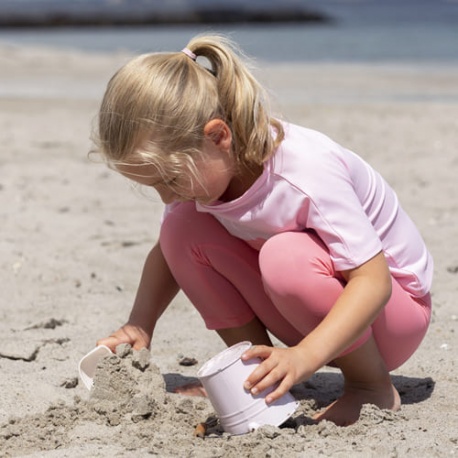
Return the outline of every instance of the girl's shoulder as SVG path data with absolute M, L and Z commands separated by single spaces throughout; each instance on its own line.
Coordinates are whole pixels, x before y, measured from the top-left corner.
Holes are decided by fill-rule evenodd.
M 270 172 L 280 179 L 286 181 L 291 185 L 306 192 L 310 196 L 327 196 L 329 189 L 344 192 L 348 187 L 353 188 L 356 182 L 360 187 L 369 183 L 376 173 L 374 169 L 356 153 L 342 146 L 321 132 L 292 124 L 285 124 L 285 138 L 272 159 L 270 166 Z
M 286 145 L 290 148 L 299 150 L 300 151 L 307 151 L 312 152 L 327 151 L 331 149 L 341 148 L 341 146 L 327 135 L 319 131 L 292 123 L 283 123 L 285 134 L 285 138 L 282 145 Z
M 305 127 L 290 123 L 284 123 L 285 137 L 272 159 L 272 170 L 279 174 L 301 173 L 300 175 L 318 172 L 324 168 L 324 170 L 335 167 L 335 163 L 345 161 L 348 153 L 343 147 L 321 132 Z

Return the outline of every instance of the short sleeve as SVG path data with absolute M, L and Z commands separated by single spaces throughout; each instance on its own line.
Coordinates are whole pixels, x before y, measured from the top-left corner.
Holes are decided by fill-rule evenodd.
M 382 250 L 382 243 L 378 235 L 366 213 L 360 198 L 357 194 L 349 170 L 343 162 L 334 158 L 333 162 L 324 160 L 316 166 L 323 170 L 315 170 L 315 176 L 326 178 L 311 180 L 307 187 L 307 197 L 299 214 L 300 223 L 306 227 L 315 231 L 327 246 L 335 268 L 340 271 L 358 267 L 370 259 Z

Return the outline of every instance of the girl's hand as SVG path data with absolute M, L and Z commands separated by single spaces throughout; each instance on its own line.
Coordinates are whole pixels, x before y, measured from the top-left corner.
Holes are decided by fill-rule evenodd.
M 304 355 L 304 351 L 296 347 L 292 347 L 284 349 L 261 345 L 254 346 L 242 355 L 243 362 L 257 357 L 264 360 L 250 375 L 244 384 L 244 388 L 248 390 L 254 395 L 258 394 L 273 385 L 279 382 L 279 386 L 273 391 L 267 395 L 266 400 L 268 404 L 283 396 L 294 384 L 307 379 L 312 376 L 314 372 L 311 368 L 307 367 L 307 361 Z
M 151 336 L 143 330 L 140 326 L 127 323 L 114 333 L 108 337 L 97 341 L 97 345 L 104 345 L 111 349 L 114 353 L 117 346 L 124 343 L 130 344 L 134 350 L 139 350 L 146 347 L 149 348 L 151 341 Z

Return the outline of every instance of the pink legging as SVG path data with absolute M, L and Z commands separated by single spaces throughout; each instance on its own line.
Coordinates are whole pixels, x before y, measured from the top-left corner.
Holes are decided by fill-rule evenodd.
M 286 232 L 271 237 L 258 252 L 243 241 L 233 236 L 211 215 L 197 212 L 194 203 L 182 204 L 168 215 L 163 223 L 160 236 L 161 249 L 176 280 L 184 292 L 200 313 L 208 329 L 222 329 L 243 326 L 256 316 L 274 336 L 288 346 L 295 345 L 316 327 L 327 314 L 341 293 L 345 285 L 343 278 L 335 271 L 327 249 L 316 235 L 308 232 Z M 347 354 L 368 340 L 372 333 L 389 371 L 393 370 L 405 362 L 419 346 L 428 328 L 431 312 L 430 294 L 420 299 L 412 298 L 394 278 L 391 298 L 370 328 L 349 348 L 342 354 Z

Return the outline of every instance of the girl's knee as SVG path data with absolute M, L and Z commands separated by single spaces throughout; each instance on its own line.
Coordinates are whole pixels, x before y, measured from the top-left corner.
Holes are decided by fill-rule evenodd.
M 190 210 L 186 204 L 181 204 L 165 215 L 164 219 L 161 225 L 159 238 L 160 246 L 166 258 L 169 251 L 175 247 L 182 239 L 181 235 L 184 229 L 190 222 Z
M 214 218 L 207 214 L 197 212 L 194 202 L 184 202 L 175 206 L 165 217 L 162 223 L 159 237 L 161 248 L 166 251 L 173 249 L 177 249 L 181 250 L 184 246 L 188 246 L 190 241 L 194 240 L 205 231 L 205 227 L 213 223 Z
M 197 211 L 194 202 L 186 202 L 178 205 L 168 214 L 165 217 L 161 227 L 160 238 L 160 246 L 167 260 L 172 257 L 175 259 L 181 260 L 186 257 L 201 261 L 205 264 L 209 262 L 207 258 L 210 253 L 214 253 L 216 248 L 226 247 L 226 251 L 240 251 L 249 247 L 242 241 L 232 236 L 216 218 L 207 213 Z
M 278 283 L 279 278 L 291 269 L 291 263 L 292 259 L 291 252 L 291 240 L 290 233 L 285 232 L 276 235 L 268 239 L 263 245 L 259 253 L 259 265 L 263 280 L 266 285 L 273 285 Z
M 305 232 L 285 232 L 276 235 L 267 240 L 261 249 L 259 256 L 259 264 L 265 285 L 269 288 L 275 285 L 295 285 L 299 282 L 303 286 L 311 276 L 321 275 L 325 277 L 333 276 L 335 274 L 329 254 L 318 237 L 313 234 Z

